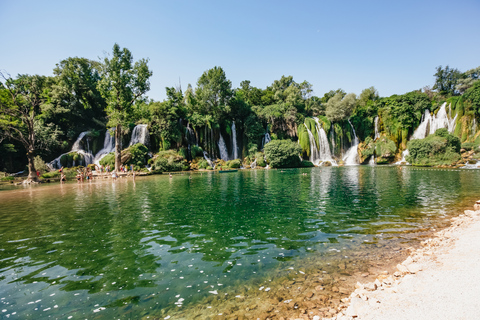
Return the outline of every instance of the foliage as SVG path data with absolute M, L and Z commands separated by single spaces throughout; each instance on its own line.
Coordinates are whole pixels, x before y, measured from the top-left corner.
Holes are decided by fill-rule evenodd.
M 115 154 L 116 153 L 112 152 L 102 158 L 99 162 L 99 164 L 104 166 L 105 168 L 108 164 L 109 165 L 113 168 L 115 165 Z
M 235 160 L 231 160 L 227 161 L 227 166 L 230 168 L 240 168 L 241 166 L 241 160 L 239 159 L 233 159 Z
M 152 169 L 158 172 L 165 172 L 184 171 L 189 169 L 187 161 L 178 153 L 173 150 L 166 151 L 162 151 L 158 153 L 153 162 Z
M 270 165 L 275 168 L 297 167 L 300 166 L 300 155 L 302 151 L 301 147 L 296 143 L 290 140 L 274 140 L 267 144 L 264 149 L 265 155 Z
M 375 152 L 378 157 L 387 158 L 393 158 L 397 149 L 397 147 L 395 143 L 391 140 L 383 136 L 382 137 L 378 139 L 375 143 Z
M 32 76 L 24 75 L 20 75 L 15 79 L 7 78 L 0 72 L 0 76 L 5 81 L 0 83 L 0 141 L 6 138 L 15 140 L 22 144 L 27 153 L 29 175 L 28 179 L 33 180 L 37 180 L 36 170 L 34 164 L 34 157 L 39 150 L 47 150 L 56 143 L 59 132 L 54 123 L 45 122 L 44 115 L 44 107 L 48 100 L 47 90 L 49 79 L 45 77 L 36 75 Z
M 130 165 L 135 165 L 142 166 L 142 167 L 147 163 L 148 155 L 148 148 L 144 145 L 140 143 L 131 146 L 124 150 L 122 150 L 122 163 L 126 164 L 127 166 Z
M 444 69 L 442 66 L 438 66 L 436 69 L 437 72 L 434 74 L 435 78 L 435 84 L 432 89 L 439 91 L 438 92 L 443 95 L 452 95 L 456 94 L 455 89 L 458 81 L 461 77 L 461 72 L 457 69 L 451 68 L 447 65 Z
M 127 48 L 121 49 L 118 44 L 114 44 L 113 51 L 111 59 L 105 58 L 101 75 L 102 77 L 97 86 L 99 92 L 105 100 L 107 105 L 106 110 L 109 119 L 108 124 L 109 127 L 116 127 L 115 134 L 115 141 L 116 145 L 115 152 L 115 163 L 118 170 L 121 164 L 121 152 L 120 147 L 122 134 L 121 129 L 122 126 L 126 127 L 133 113 L 133 104 L 139 99 L 150 89 L 150 84 L 149 79 L 152 74 L 147 65 L 149 59 L 142 59 L 133 64 L 133 57 L 131 53 Z
M 198 168 L 201 169 L 206 169 L 209 165 L 207 161 L 205 159 L 201 159 L 198 163 Z
M 409 162 L 415 165 L 436 165 L 449 164 L 460 159 L 461 158 L 459 153 L 460 149 L 460 139 L 448 133 L 445 134 L 445 130 L 439 129 L 432 135 L 430 135 L 424 139 L 419 139 L 413 140 L 408 143 L 408 147 L 410 154 L 406 159 Z
M 326 110 L 325 112 L 327 117 L 330 121 L 335 122 L 341 121 L 347 119 L 351 114 L 354 108 L 356 101 L 356 95 L 352 93 L 348 94 L 343 97 L 342 93 L 338 93 L 326 102 Z
M 35 156 L 34 158 L 34 162 L 36 170 L 40 171 L 40 173 L 48 172 L 49 170 L 47 165 L 40 156 Z

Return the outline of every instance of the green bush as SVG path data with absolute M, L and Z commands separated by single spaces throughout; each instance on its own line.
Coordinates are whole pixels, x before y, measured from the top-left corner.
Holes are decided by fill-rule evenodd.
M 233 160 L 227 161 L 227 166 L 230 168 L 240 168 L 241 166 L 241 160 L 239 159 L 235 159 Z
M 271 166 L 275 168 L 300 167 L 301 162 L 300 157 L 299 157 L 302 151 L 301 147 L 296 143 L 290 140 L 272 140 L 271 142 L 265 145 L 264 149 L 265 155 Z
M 60 173 L 57 169 L 57 171 L 53 171 L 45 173 L 41 175 L 41 178 L 48 179 L 59 177 L 60 177 Z
M 102 158 L 99 162 L 99 164 L 104 166 L 105 168 L 108 164 L 109 165 L 112 167 L 116 166 L 115 165 L 115 154 L 116 153 L 112 152 Z
M 267 164 L 266 163 L 264 158 L 264 154 L 262 152 L 258 152 L 255 154 L 255 158 L 253 160 L 257 159 L 256 165 L 260 167 L 266 167 Z
M 181 171 L 188 170 L 189 168 L 188 164 L 184 158 L 173 150 L 165 151 L 160 152 L 153 162 L 152 169 L 159 172 L 166 172 Z
M 468 142 L 461 144 L 461 148 L 467 150 L 465 151 L 469 151 L 475 149 L 477 146 L 477 144 L 473 142 Z
M 12 176 L 8 176 L 7 177 L 3 177 L 2 176 L 1 181 L 13 181 L 15 178 Z
M 194 145 L 192 145 L 191 148 L 191 155 L 193 159 L 199 157 L 203 157 L 203 151 L 201 147 Z
M 205 169 L 209 170 L 213 170 L 214 169 L 210 166 L 206 166 L 208 167 Z
M 41 172 L 41 173 L 46 172 L 50 171 L 49 170 L 46 164 L 41 157 L 37 155 L 34 159 L 34 163 L 35 169 Z
M 198 168 L 201 169 L 205 169 L 209 166 L 208 162 L 204 159 L 203 159 L 199 161 L 198 164 Z
M 132 164 L 135 165 L 142 167 L 147 163 L 148 153 L 148 148 L 144 145 L 140 143 L 137 143 L 122 151 L 122 159 L 126 159 L 124 164 L 128 166 Z
M 452 135 L 447 131 L 439 128 L 433 135 L 430 135 L 424 139 L 413 140 L 408 143 L 408 147 L 410 155 L 405 159 L 414 165 L 448 165 L 461 159 L 459 152 L 461 146 L 459 138 Z

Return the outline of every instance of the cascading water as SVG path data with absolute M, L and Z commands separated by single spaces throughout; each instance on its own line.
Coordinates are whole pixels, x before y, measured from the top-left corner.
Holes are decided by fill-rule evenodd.
M 149 132 L 146 124 L 140 124 L 134 127 L 129 145 L 130 146 L 131 146 L 138 143 L 142 143 L 143 145 L 148 146 L 149 144 Z
M 115 150 L 115 139 L 114 135 L 115 129 L 116 128 L 112 127 L 105 132 L 105 135 L 103 147 L 95 156 L 93 163 L 97 165 L 99 165 L 100 160 L 107 155 Z
M 409 154 L 409 150 L 407 149 L 402 152 L 402 159 L 394 164 L 398 165 L 402 165 L 404 164 L 409 165 L 409 164 L 406 160 L 406 156 L 410 155 Z
M 477 127 L 476 120 L 474 117 L 472 124 L 471 135 L 472 136 L 474 136 L 476 132 Z
M 267 131 L 262 139 L 262 145 L 261 149 L 263 149 L 265 145 L 271 141 L 271 138 L 268 132 Z
M 451 133 L 454 131 L 457 114 L 453 119 L 447 114 L 446 107 L 446 102 L 442 104 L 442 105 L 437 113 L 437 115 L 431 114 L 429 110 L 426 110 L 424 115 L 422 116 L 422 120 L 418 128 L 414 132 L 410 140 L 417 139 L 423 139 L 430 134 L 434 134 L 436 130 L 442 128 L 446 128 Z
M 329 161 L 332 165 L 336 165 L 336 161 L 334 161 L 331 153 L 329 144 L 326 132 L 325 131 L 320 123 L 318 118 L 317 117 L 313 117 L 316 123 L 316 128 L 318 136 L 319 146 L 319 160 L 322 162 Z
M 220 135 L 220 136 L 218 144 L 219 149 L 220 153 L 220 158 L 225 161 L 228 161 L 228 153 L 225 142 L 221 134 Z
M 348 122 L 350 125 L 352 129 L 354 137 L 353 144 L 348 150 L 345 155 L 343 159 L 345 163 L 345 165 L 358 165 L 358 147 L 359 141 L 356 135 L 355 129 L 354 128 L 349 119 Z
M 86 144 L 87 146 L 87 150 L 85 150 L 82 146 L 82 141 L 85 136 L 88 132 L 89 131 L 86 131 L 81 133 L 80 134 L 73 145 L 71 151 L 60 155 L 60 156 L 51 161 L 48 165 L 49 167 L 53 169 L 57 169 L 61 167 L 61 163 L 60 161 L 61 157 L 69 153 L 74 152 L 83 155 L 84 159 L 83 164 L 87 165 L 92 163 L 94 158 L 90 150 L 89 149 L 88 140 Z M 76 164 L 74 160 L 73 166 L 77 165 Z M 81 163 L 77 164 L 80 165 Z
M 232 144 L 233 148 L 232 152 L 233 154 L 233 158 L 231 159 L 238 159 L 238 151 L 237 142 L 236 131 L 235 122 L 233 121 L 231 129 L 232 131 Z
M 370 165 L 375 165 L 375 157 L 373 154 L 370 158 L 369 162 L 367 163 Z
M 209 166 L 213 168 L 214 170 L 215 166 L 215 165 L 211 159 L 207 156 L 207 152 L 205 151 L 204 150 L 203 154 L 206 161 L 208 162 Z
M 251 163 L 250 166 L 251 169 L 255 169 L 256 168 L 257 160 L 256 158 L 254 161 L 254 162 Z
M 376 140 L 380 137 L 379 130 L 379 125 L 378 127 L 379 122 L 379 118 L 377 115 L 374 120 L 374 127 L 375 131 L 374 140 Z
M 309 161 L 318 166 L 322 164 L 323 162 L 328 161 L 333 165 L 336 165 L 336 161 L 334 161 L 330 151 L 330 148 L 326 132 L 325 131 L 320 123 L 318 118 L 314 117 L 316 123 L 315 127 L 317 132 L 318 146 L 313 134 L 305 123 L 304 124 L 307 130 L 309 136 L 310 154 Z

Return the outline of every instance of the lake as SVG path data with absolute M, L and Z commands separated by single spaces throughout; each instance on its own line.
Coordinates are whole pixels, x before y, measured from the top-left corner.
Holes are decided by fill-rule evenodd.
M 0 317 L 15 319 L 61 318 L 66 319 L 165 319 L 243 316 L 249 317 L 314 308 L 326 309 L 348 295 L 357 279 L 374 279 L 376 272 L 389 269 L 408 254 L 407 247 L 416 246 L 436 229 L 446 225 L 450 217 L 472 207 L 478 196 L 480 172 L 476 170 L 448 170 L 382 166 L 356 166 L 274 170 L 242 170 L 230 173 L 194 173 L 169 177 L 165 175 L 112 180 L 95 180 L 91 183 L 46 184 L 30 187 L 3 187 L 0 191 Z

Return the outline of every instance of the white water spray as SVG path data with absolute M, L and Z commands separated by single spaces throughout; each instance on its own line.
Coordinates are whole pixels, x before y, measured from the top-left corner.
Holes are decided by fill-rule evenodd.
M 358 147 L 359 141 L 356 135 L 355 129 L 354 128 L 349 119 L 348 122 L 350 125 L 352 129 L 354 136 L 353 144 L 347 151 L 344 158 L 343 159 L 345 163 L 345 165 L 358 165 Z

